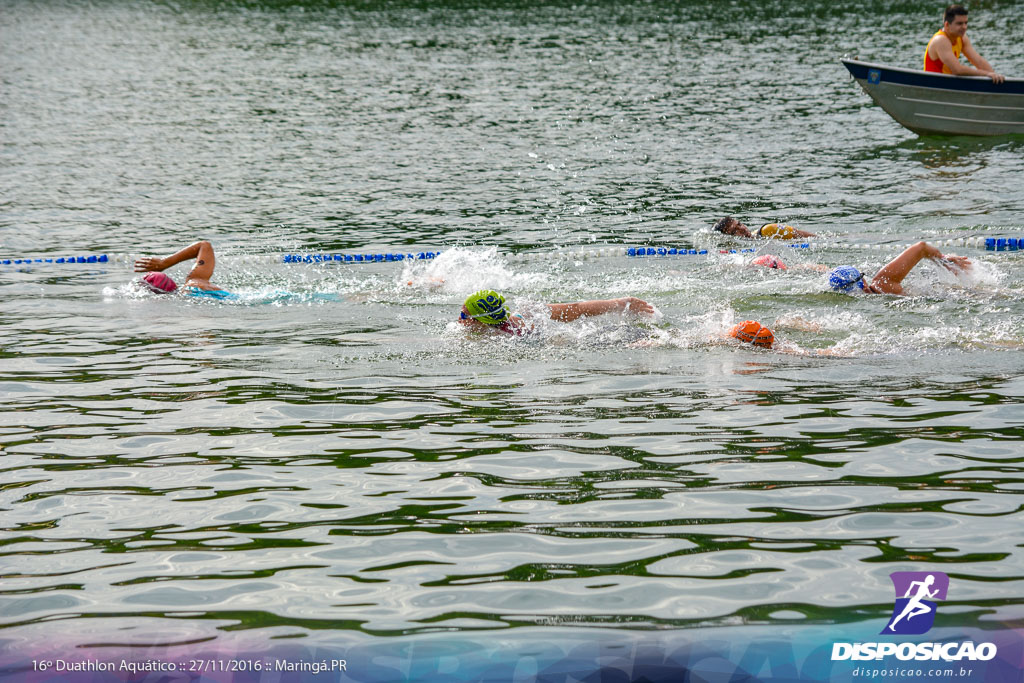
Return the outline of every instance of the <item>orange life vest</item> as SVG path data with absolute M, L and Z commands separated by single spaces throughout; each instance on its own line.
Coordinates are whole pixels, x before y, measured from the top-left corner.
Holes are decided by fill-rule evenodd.
M 930 58 L 928 46 L 939 36 L 944 36 L 951 41 L 954 56 L 959 60 L 962 50 L 963 43 L 962 38 L 958 36 L 955 41 L 947 34 L 942 29 L 933 35 L 926 47 L 924 58 L 924 71 L 950 74 L 952 73 L 948 67 L 939 59 Z

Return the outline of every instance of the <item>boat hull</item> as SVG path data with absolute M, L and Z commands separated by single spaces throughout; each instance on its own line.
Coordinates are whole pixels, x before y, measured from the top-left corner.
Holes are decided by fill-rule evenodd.
M 924 135 L 933 134 L 987 136 L 1013 134 L 1024 134 L 1024 79 L 1007 79 L 1003 84 L 996 84 L 986 77 L 956 76 L 892 67 L 849 59 L 841 59 L 843 64 L 868 95 L 896 121 L 913 132 Z

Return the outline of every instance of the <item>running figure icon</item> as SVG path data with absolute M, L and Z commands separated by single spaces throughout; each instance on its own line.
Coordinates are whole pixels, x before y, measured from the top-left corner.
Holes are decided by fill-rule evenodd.
M 938 587 L 934 591 L 928 590 L 935 582 L 934 574 L 928 574 L 924 580 L 911 582 L 906 593 L 902 598 L 910 598 L 900 614 L 890 622 L 888 629 L 893 632 L 897 623 L 905 617 L 908 621 L 914 617 L 932 612 L 934 608 L 922 602 L 926 598 L 934 598 L 939 592 Z M 916 594 L 911 597 L 911 593 L 915 590 L 917 586 Z
M 879 634 L 919 635 L 927 632 L 933 627 L 938 608 L 938 601 L 945 601 L 949 588 L 949 577 L 944 572 L 933 571 L 898 571 L 890 574 L 894 589 L 895 599 L 890 620 Z

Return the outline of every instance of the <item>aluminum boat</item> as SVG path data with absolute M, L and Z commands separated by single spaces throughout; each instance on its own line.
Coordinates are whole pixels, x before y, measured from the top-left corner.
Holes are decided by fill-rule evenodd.
M 869 96 L 900 124 L 918 134 L 966 135 L 987 136 L 1024 133 L 1024 79 L 1008 78 L 1001 84 L 994 83 L 987 77 L 950 75 L 881 65 L 843 57 L 842 63 Z

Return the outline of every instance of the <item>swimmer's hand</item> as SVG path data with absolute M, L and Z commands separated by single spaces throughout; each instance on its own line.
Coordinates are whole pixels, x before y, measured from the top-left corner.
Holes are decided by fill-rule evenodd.
M 430 289 L 436 289 L 445 285 L 445 281 L 444 278 L 433 276 L 428 278 L 417 280 L 416 279 L 407 281 L 407 286 L 412 287 L 421 286 Z
M 963 256 L 949 255 L 943 255 L 937 260 L 941 265 L 951 272 L 964 271 L 970 270 L 972 265 L 969 259 Z
M 134 262 L 134 272 L 146 272 L 163 271 L 169 266 L 165 264 L 164 259 L 157 257 L 141 257 Z
M 654 307 L 648 303 L 635 297 L 630 296 L 620 298 L 615 300 L 619 306 L 620 310 L 632 313 L 640 313 L 652 315 L 655 313 Z

